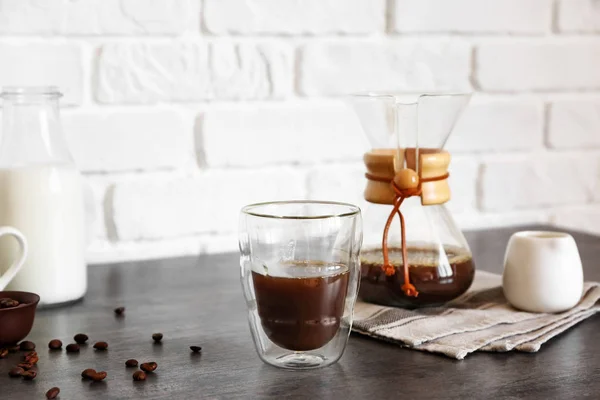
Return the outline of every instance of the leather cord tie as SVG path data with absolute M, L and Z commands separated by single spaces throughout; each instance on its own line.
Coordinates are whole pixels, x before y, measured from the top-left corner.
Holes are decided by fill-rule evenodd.
M 370 174 L 365 174 L 366 178 L 370 180 L 390 183 L 395 194 L 393 204 L 393 208 L 386 222 L 383 234 L 382 243 L 382 248 L 384 261 L 382 268 L 387 276 L 393 276 L 396 272 L 394 266 L 389 262 L 388 239 L 388 233 L 395 214 L 399 217 L 401 229 L 401 244 L 404 278 L 404 283 L 402 289 L 406 296 L 415 297 L 419 294 L 414 285 L 410 284 L 409 269 L 406 242 L 405 223 L 403 215 L 400 208 L 404 200 L 409 197 L 422 195 L 422 182 L 430 182 L 444 180 L 450 177 L 448 173 L 440 176 L 427 178 L 420 178 L 414 170 L 406 168 L 398 171 L 392 180 L 375 176 Z

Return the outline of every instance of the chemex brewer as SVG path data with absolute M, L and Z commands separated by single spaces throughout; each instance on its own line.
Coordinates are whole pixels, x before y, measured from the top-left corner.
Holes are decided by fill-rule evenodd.
M 450 199 L 448 167 L 451 157 L 444 147 L 458 118 L 470 100 L 470 94 L 420 94 L 415 102 L 403 102 L 403 98 L 387 94 L 358 94 L 351 96 L 350 102 L 371 144 L 371 148 L 364 156 L 367 183 L 364 196 L 369 205 L 364 209 L 364 242 L 361 254 L 361 278 L 359 297 L 366 301 L 391 306 L 414 307 L 442 304 L 463 294 L 470 286 L 474 277 L 474 263 L 466 240 L 444 204 Z

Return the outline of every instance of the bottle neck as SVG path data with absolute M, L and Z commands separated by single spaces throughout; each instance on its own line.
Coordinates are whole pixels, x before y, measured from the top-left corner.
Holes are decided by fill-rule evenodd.
M 58 101 L 58 96 L 47 96 L 5 96 L 3 103 L 2 133 L 0 137 L 0 168 L 11 168 L 49 164 L 72 164 L 73 161 L 63 136 L 60 121 Z

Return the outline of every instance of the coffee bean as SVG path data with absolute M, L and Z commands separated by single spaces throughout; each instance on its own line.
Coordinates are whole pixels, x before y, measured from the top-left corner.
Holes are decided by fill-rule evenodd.
M 149 362 L 145 363 L 142 363 L 139 368 L 145 372 L 152 372 L 156 370 L 157 368 L 157 363 L 155 362 Z
M 99 351 L 103 351 L 107 350 L 108 346 L 109 345 L 105 342 L 101 342 L 103 341 L 99 342 L 96 342 L 93 347 L 97 350 Z
M 6 358 L 8 356 L 9 352 L 10 351 L 6 348 L 0 348 L 0 359 Z
M 125 362 L 126 367 L 137 367 L 138 365 L 138 361 L 134 359 L 130 359 Z
M 78 335 L 77 333 L 74 337 L 75 342 L 79 344 L 83 344 L 88 340 L 88 336 L 86 334 L 80 333 Z
M 115 314 L 120 316 L 124 314 L 125 308 L 125 307 L 120 306 L 122 307 L 118 307 L 114 309 Z
M 24 341 L 19 344 L 20 350 L 25 351 L 31 351 L 35 349 L 36 347 L 35 343 L 34 343 L 30 341 Z
M 195 353 L 199 353 L 202 349 L 202 347 L 198 346 L 190 346 L 190 349 Z
M 33 351 L 28 353 L 24 356 L 24 361 L 28 363 L 35 364 L 39 361 L 39 356 L 38 358 L 37 352 Z
M 107 375 L 107 373 L 103 371 L 99 372 L 97 372 L 93 369 L 90 369 L 92 368 L 84 370 L 81 374 L 81 376 L 85 379 L 89 379 L 97 382 L 101 381 L 105 379 Z
M 161 333 L 156 333 L 152 334 L 152 339 L 157 343 L 161 341 L 163 337 L 163 334 Z
M 142 371 L 137 371 L 133 373 L 133 380 L 136 381 L 145 381 L 146 379 L 146 374 Z
M 15 353 L 20 350 L 20 346 L 19 345 L 15 345 L 13 346 L 9 346 L 8 349 L 9 353 Z
M 20 377 L 25 371 L 23 368 L 19 367 L 13 367 L 8 373 L 9 376 L 12 377 Z
M 74 343 L 67 345 L 66 348 L 67 353 L 78 353 L 80 350 L 80 346 L 77 344 Z
M 55 399 L 57 399 L 56 398 L 60 392 L 60 388 L 56 387 L 53 387 L 46 392 L 46 398 L 50 400 Z
M 20 303 L 16 300 L 9 298 L 0 298 L 0 309 L 3 309 L 17 307 Z
M 49 342 L 48 347 L 53 350 L 60 350 L 62 347 L 62 341 L 61 341 L 58 339 L 54 339 Z
M 88 369 L 83 370 L 81 374 L 82 378 L 87 379 L 91 379 L 91 376 L 94 374 L 96 374 L 96 372 L 94 369 L 88 368 Z
M 99 382 L 103 380 L 107 377 L 107 373 L 103 371 L 99 372 L 97 372 L 93 374 L 90 374 L 89 378 L 95 382 Z
M 37 363 L 39 360 L 39 358 L 36 353 L 36 355 L 29 357 L 25 358 L 25 362 L 33 364 L 37 364 Z
M 32 370 L 28 370 L 23 373 L 22 376 L 24 379 L 29 381 L 35 379 L 37 375 L 37 372 Z
M 24 370 L 29 370 L 33 368 L 34 366 L 34 364 L 27 362 L 24 362 L 20 363 L 16 366 L 22 368 Z

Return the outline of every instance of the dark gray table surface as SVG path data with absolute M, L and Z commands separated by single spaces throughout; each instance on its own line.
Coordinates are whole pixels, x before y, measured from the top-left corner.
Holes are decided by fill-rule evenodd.
M 344 355 L 338 364 L 324 369 L 299 372 L 284 371 L 262 364 L 256 355 L 248 329 L 245 308 L 238 277 L 238 254 L 220 255 L 92 266 L 89 270 L 89 291 L 84 301 L 68 307 L 39 311 L 29 339 L 37 343 L 40 358 L 38 378 L 31 382 L 9 378 L 7 372 L 20 358 L 18 353 L 0 361 L 0 399 L 42 399 L 49 387 L 61 387 L 61 399 L 223 399 L 234 398 L 381 399 L 402 398 L 463 399 L 467 398 L 548 399 L 600 398 L 600 317 L 592 317 L 551 341 L 535 354 L 513 353 L 478 353 L 459 361 L 403 348 L 353 334 Z M 468 233 L 468 237 L 478 269 L 500 272 L 505 244 L 515 228 Z M 600 280 L 600 238 L 574 232 L 584 264 L 586 280 Z M 108 352 L 98 353 L 89 345 L 76 355 L 48 351 L 47 344 L 50 339 L 59 338 L 67 345 L 78 332 L 88 333 L 91 343 L 102 339 L 110 344 Z M 132 382 L 132 369 L 125 369 L 124 361 L 130 358 L 158 362 L 158 370 L 144 382 Z M 102 383 L 83 382 L 79 374 L 86 368 L 108 371 L 108 378 Z M 125 318 L 116 319 L 112 310 L 121 304 L 127 308 Z M 163 332 L 163 345 L 152 344 L 152 332 Z M 190 354 L 189 345 L 203 346 L 202 356 Z

